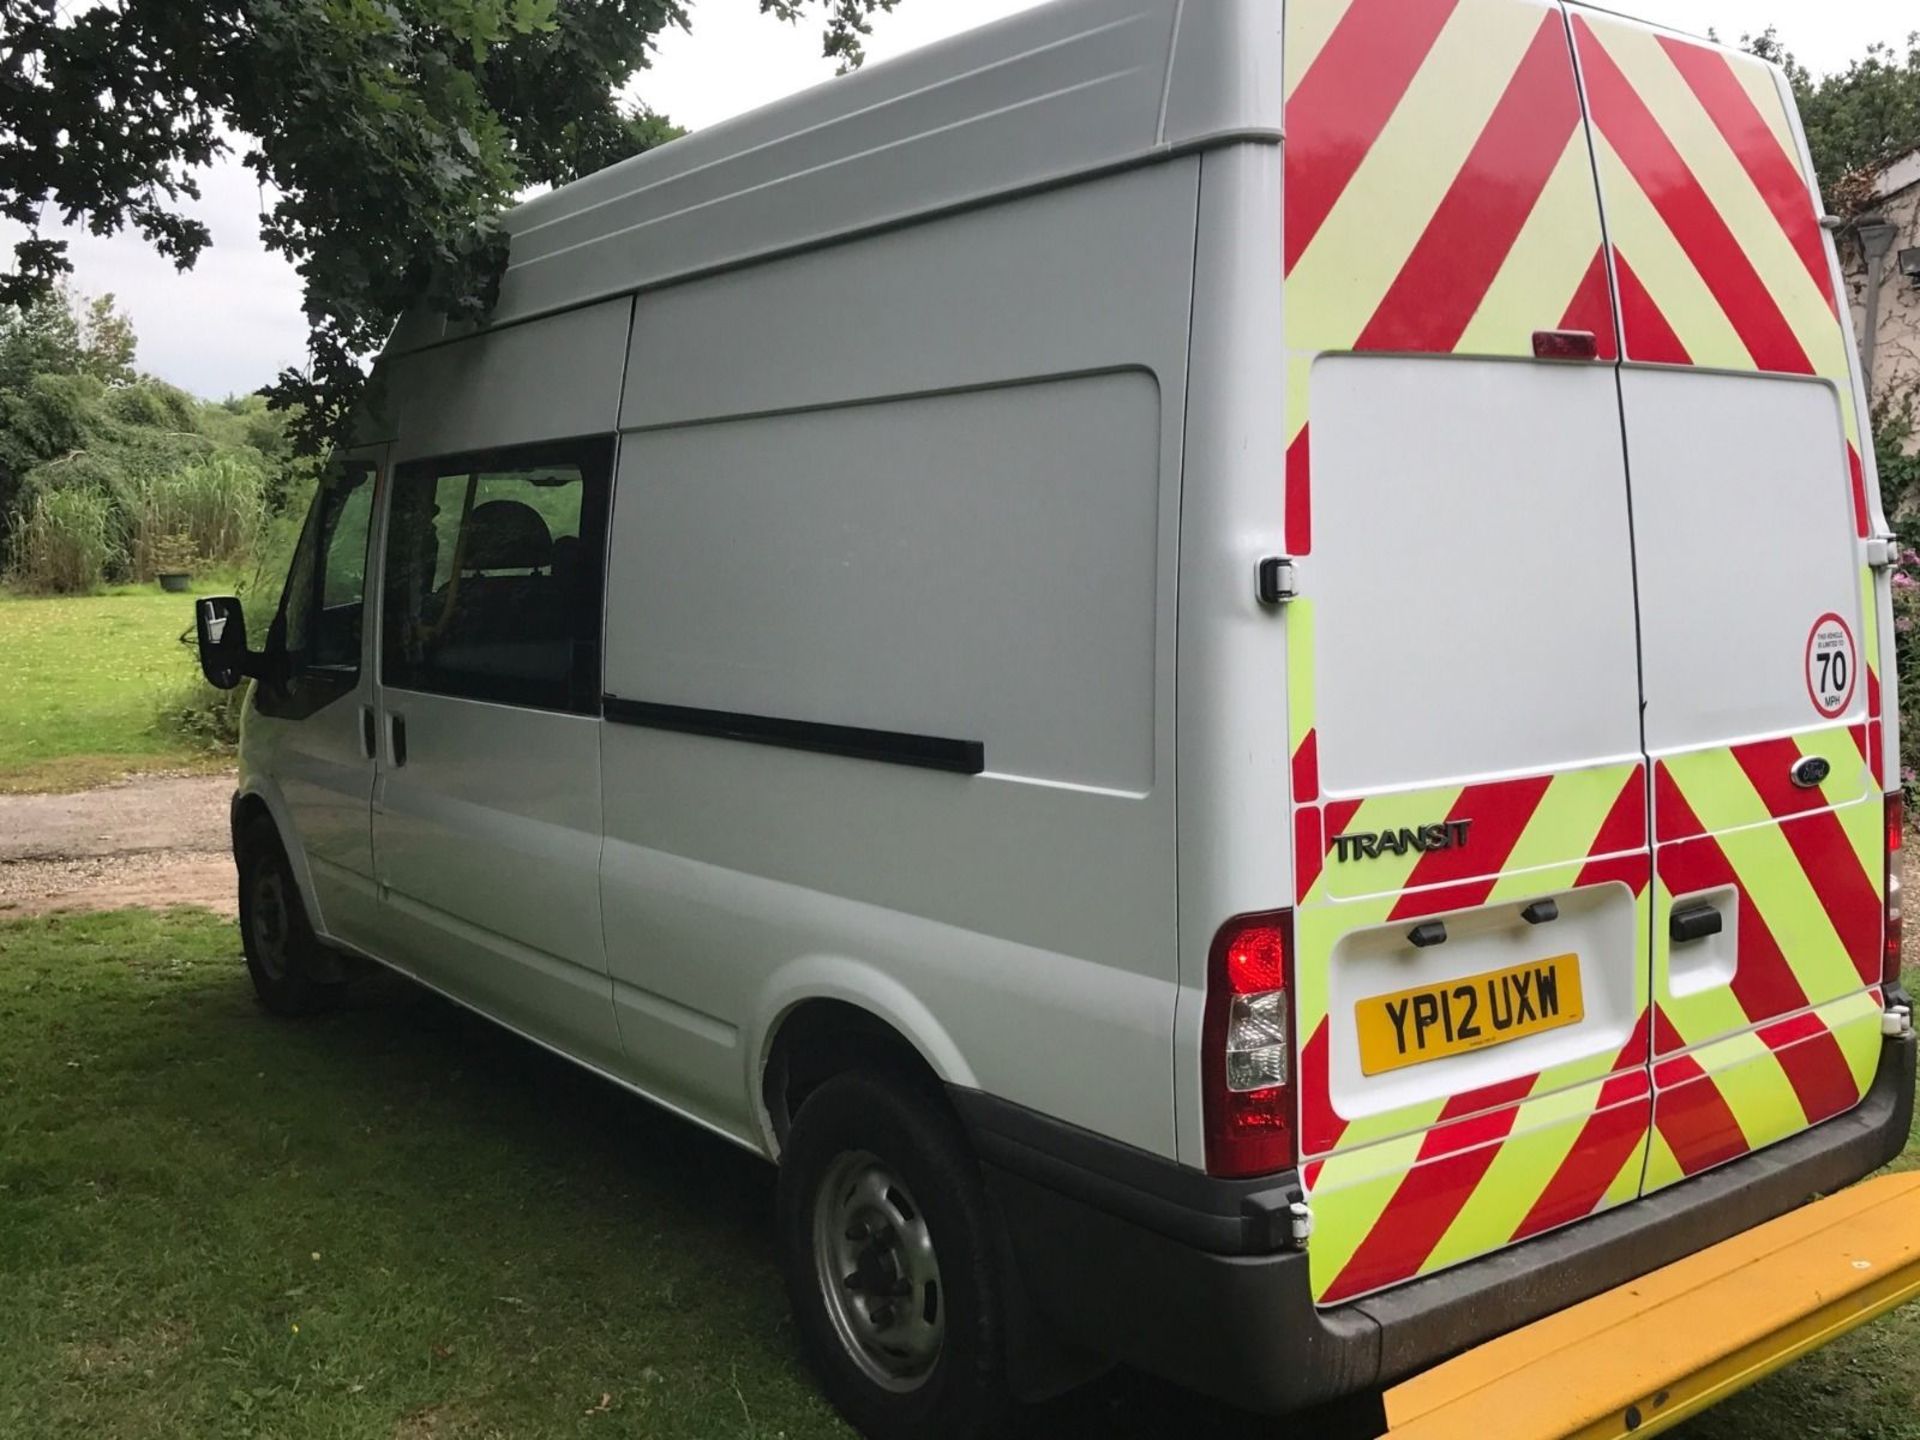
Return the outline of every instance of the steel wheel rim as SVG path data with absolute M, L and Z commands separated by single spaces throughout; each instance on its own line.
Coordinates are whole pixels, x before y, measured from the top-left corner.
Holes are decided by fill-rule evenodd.
M 261 867 L 253 882 L 249 919 L 256 959 L 269 978 L 279 981 L 286 973 L 286 951 L 290 929 L 290 921 L 284 879 L 270 867 Z
M 830 1319 L 843 1349 L 871 1382 L 895 1393 L 907 1393 L 923 1385 L 937 1364 L 944 1342 L 945 1303 L 934 1246 L 925 1215 L 894 1170 L 869 1152 L 855 1151 L 837 1157 L 817 1186 L 813 1208 L 812 1241 L 817 1280 Z

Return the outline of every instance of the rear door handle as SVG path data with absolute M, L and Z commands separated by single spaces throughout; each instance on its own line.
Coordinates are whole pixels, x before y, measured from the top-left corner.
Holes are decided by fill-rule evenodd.
M 362 706 L 360 711 L 361 729 L 361 741 L 363 749 L 363 758 L 370 760 L 376 759 L 377 740 L 375 715 L 372 706 Z
M 1717 907 L 1707 902 L 1695 902 L 1676 906 L 1670 913 L 1670 939 L 1675 945 L 1699 941 L 1721 933 L 1724 927 L 1723 917 Z
M 389 734 L 389 747 L 391 762 L 395 768 L 405 767 L 407 761 L 407 748 L 406 727 L 404 717 L 397 714 L 388 714 Z

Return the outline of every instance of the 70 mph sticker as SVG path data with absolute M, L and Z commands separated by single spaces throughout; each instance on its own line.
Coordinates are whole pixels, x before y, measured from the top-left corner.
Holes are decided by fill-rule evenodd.
M 1829 613 L 1818 620 L 1809 636 L 1805 661 L 1808 692 L 1816 709 L 1825 719 L 1837 718 L 1845 712 L 1851 702 L 1857 682 L 1857 653 L 1852 631 L 1840 616 Z

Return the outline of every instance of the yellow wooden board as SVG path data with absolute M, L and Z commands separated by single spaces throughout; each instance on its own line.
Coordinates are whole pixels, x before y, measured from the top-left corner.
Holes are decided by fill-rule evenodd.
M 1920 1174 L 1883 1176 L 1831 1196 L 1485 1345 L 1392 1389 L 1385 1398 L 1391 1440 L 1561 1440 L 1656 1435 L 1781 1367 L 1920 1294 Z

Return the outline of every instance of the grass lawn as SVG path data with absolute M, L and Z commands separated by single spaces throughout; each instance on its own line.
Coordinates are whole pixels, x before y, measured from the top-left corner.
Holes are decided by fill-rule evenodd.
M 155 730 L 155 714 L 163 698 L 190 678 L 192 659 L 177 639 L 193 620 L 191 596 L 166 594 L 148 585 L 91 597 L 29 598 L 0 593 L 0 745 L 0 792 L 82 788 L 133 770 L 199 766 L 209 763 L 207 755 Z
M 196 912 L 118 914 L 0 923 L 0 1434 L 13 1440 L 59 1437 L 290 1437 L 449 1440 L 453 1437 L 847 1437 L 800 1370 L 770 1247 L 771 1171 L 754 1159 L 397 980 L 368 981 L 341 1013 L 294 1025 L 268 1021 L 253 1006 L 231 926 Z M 1699 1440 L 1920 1436 L 1920 1307 L 1912 1307 L 1806 1359 L 1679 1432 Z M 1030 1436 L 1222 1436 L 1242 1428 L 1197 1401 L 1137 1377 L 1117 1375 L 1028 1417 Z

